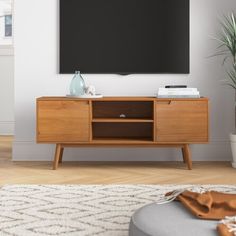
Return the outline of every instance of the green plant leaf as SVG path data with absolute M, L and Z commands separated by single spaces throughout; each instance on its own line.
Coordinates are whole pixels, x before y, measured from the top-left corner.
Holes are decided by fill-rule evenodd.
M 232 13 L 228 15 L 224 15 L 222 19 L 220 21 L 221 28 L 220 33 L 218 37 L 214 37 L 213 39 L 217 41 L 219 44 L 216 49 L 216 53 L 212 56 L 218 56 L 223 57 L 222 60 L 222 65 L 223 65 L 228 61 L 231 59 L 232 63 L 232 69 L 228 71 L 226 71 L 229 81 L 228 85 L 236 89 L 236 14 Z

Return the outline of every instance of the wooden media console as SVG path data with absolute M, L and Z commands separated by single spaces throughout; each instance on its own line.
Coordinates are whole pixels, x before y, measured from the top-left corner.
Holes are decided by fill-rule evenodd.
M 96 99 L 85 99 L 65 97 L 42 97 L 37 99 L 37 143 L 56 143 L 56 149 L 53 165 L 53 169 L 57 169 L 58 163 L 62 162 L 63 153 L 64 147 L 114 146 L 147 147 L 178 147 L 182 149 L 183 159 L 186 163 L 189 169 L 192 169 L 191 152 L 190 154 L 189 144 L 204 143 L 208 143 L 209 136 L 208 131 L 208 98 L 190 99 L 160 99 L 152 97 L 107 97 Z

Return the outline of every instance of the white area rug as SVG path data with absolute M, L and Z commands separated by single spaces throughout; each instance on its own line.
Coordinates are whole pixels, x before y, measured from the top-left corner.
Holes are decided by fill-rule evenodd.
M 51 236 L 55 235 L 68 236 L 88 236 L 92 235 L 101 236 L 127 236 L 130 218 L 133 212 L 144 205 L 154 202 L 167 192 L 179 188 L 187 187 L 191 189 L 194 186 L 186 185 L 98 185 L 13 185 L 0 188 L 0 236 Z M 212 189 L 230 193 L 236 193 L 236 186 L 214 186 L 206 185 L 202 186 L 208 190 Z

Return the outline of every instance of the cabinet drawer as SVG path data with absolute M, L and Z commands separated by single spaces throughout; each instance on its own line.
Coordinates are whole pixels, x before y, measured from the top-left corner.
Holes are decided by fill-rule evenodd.
M 37 106 L 37 142 L 78 142 L 89 141 L 89 105 L 88 101 L 38 101 Z
M 201 143 L 208 142 L 208 101 L 193 101 L 195 100 L 187 101 L 168 101 L 162 101 L 156 103 L 156 142 L 183 142 L 190 143 L 192 142 L 197 143 Z

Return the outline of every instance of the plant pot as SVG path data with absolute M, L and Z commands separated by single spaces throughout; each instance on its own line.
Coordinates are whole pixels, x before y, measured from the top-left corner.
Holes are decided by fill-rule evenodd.
M 236 134 L 230 134 L 231 148 L 233 160 L 232 165 L 233 168 L 236 168 Z

